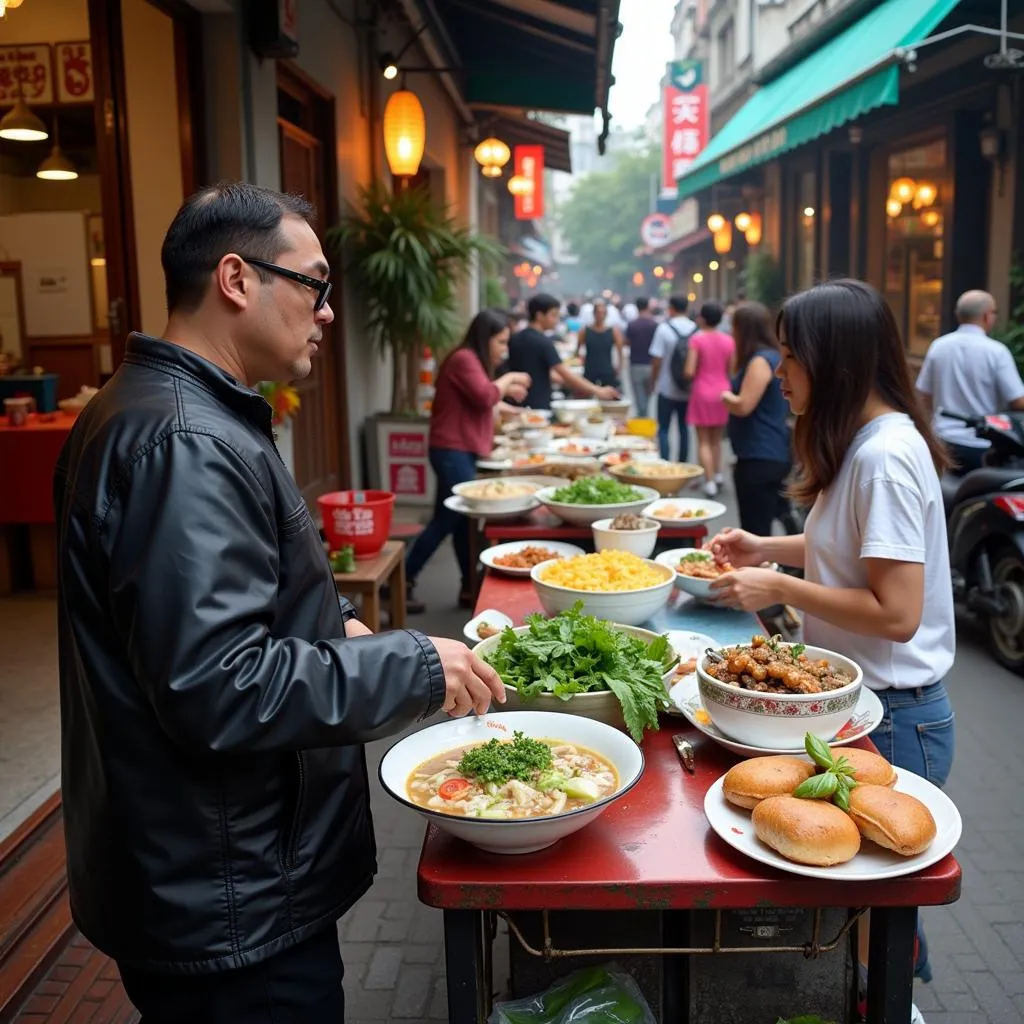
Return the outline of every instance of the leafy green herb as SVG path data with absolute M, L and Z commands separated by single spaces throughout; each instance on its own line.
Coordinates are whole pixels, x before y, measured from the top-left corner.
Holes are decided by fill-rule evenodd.
M 808 731 L 805 735 L 805 749 L 808 755 L 824 772 L 811 777 L 799 785 L 793 792 L 794 797 L 809 799 L 829 799 L 846 812 L 849 808 L 849 793 L 858 784 L 853 776 L 854 770 L 847 758 L 840 756 L 834 757 L 828 743 Z
M 526 737 L 521 731 L 515 730 L 513 741 L 501 741 L 495 738 L 480 746 L 472 748 L 465 753 L 458 764 L 460 774 L 473 777 L 485 783 L 493 783 L 500 786 L 512 779 L 526 781 L 551 767 L 552 759 L 551 748 L 543 742 Z
M 806 649 L 806 645 L 799 643 L 793 645 L 790 649 L 790 653 L 794 661 L 797 661 Z
M 686 554 L 679 559 L 679 565 L 688 564 L 703 564 L 712 560 L 712 556 L 708 553 L 701 551 Z
M 551 694 L 565 700 L 578 693 L 612 691 L 619 699 L 627 728 L 638 743 L 645 728 L 658 728 L 658 710 L 670 706 L 662 677 L 677 660 L 665 636 L 659 637 L 648 645 L 643 640 L 615 629 L 610 623 L 582 613 L 583 602 L 576 602 L 572 608 L 549 620 L 538 614 L 527 617 L 528 631 L 518 634 L 506 629 L 495 649 L 483 657 L 495 669 L 505 684 L 515 689 L 524 704 L 541 694 Z
M 642 500 L 643 496 L 636 488 L 604 476 L 579 477 L 571 484 L 557 489 L 552 497 L 554 501 L 569 504 L 594 505 L 617 504 Z

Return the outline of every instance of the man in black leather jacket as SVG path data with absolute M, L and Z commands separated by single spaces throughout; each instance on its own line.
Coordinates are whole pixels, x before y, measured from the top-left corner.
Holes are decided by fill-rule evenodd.
M 483 713 L 502 689 L 496 674 L 460 643 L 403 630 L 373 637 L 337 594 L 317 529 L 273 442 L 270 407 L 252 388 L 259 381 L 293 379 L 309 374 L 324 324 L 332 322 L 327 265 L 303 200 L 243 184 L 207 188 L 184 203 L 167 233 L 162 252 L 170 317 L 163 339 L 133 335 L 116 374 L 80 415 L 59 461 L 54 487 L 59 541 L 59 622 L 63 797 L 71 902 L 75 921 L 87 938 L 117 961 L 129 995 L 148 1023 L 340 1022 L 344 1015 L 336 921 L 370 886 L 376 867 L 363 743 L 395 733 L 443 709 L 452 714 Z

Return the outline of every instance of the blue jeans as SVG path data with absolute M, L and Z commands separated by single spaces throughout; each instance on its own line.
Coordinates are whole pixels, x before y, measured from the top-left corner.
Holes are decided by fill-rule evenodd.
M 944 684 L 940 681 L 930 686 L 906 690 L 892 689 L 875 692 L 883 704 L 884 718 L 870 737 L 881 753 L 893 764 L 919 775 L 941 788 L 947 780 L 953 762 L 955 742 L 955 715 Z M 914 972 L 925 981 L 931 981 L 931 971 L 924 934 L 918 918 L 917 932 L 919 945 Z
M 453 486 L 476 479 L 476 456 L 471 452 L 431 447 L 429 451 L 429 460 L 436 476 L 436 495 L 433 517 L 416 539 L 406 557 L 406 575 L 410 584 L 414 583 L 419 573 L 447 537 L 451 534 L 464 585 L 469 578 L 469 518 L 446 508 L 442 502 L 451 495 Z
M 669 438 L 673 415 L 677 416 L 677 426 L 679 434 L 679 462 L 686 462 L 688 454 L 688 431 L 686 420 L 688 400 L 677 400 L 658 394 L 657 401 L 658 439 L 661 458 L 666 460 L 670 458 Z

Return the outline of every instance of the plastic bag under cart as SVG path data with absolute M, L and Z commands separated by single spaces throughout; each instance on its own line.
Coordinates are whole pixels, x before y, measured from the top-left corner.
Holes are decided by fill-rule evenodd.
M 512 1001 L 496 1003 L 487 1024 L 658 1024 L 635 981 L 614 963 L 605 965 L 581 969 L 557 981 L 542 993 Z

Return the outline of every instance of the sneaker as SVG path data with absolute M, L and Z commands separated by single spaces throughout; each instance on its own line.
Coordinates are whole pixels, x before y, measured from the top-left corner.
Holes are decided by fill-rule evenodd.
M 910 1020 L 910 1024 L 927 1024 L 921 1012 L 917 1007 L 916 1004 L 912 1004 Z
M 714 475 L 714 483 L 720 488 L 724 487 L 725 483 L 723 474 L 719 473 Z
M 714 498 L 718 493 L 718 485 L 713 479 L 704 484 L 704 492 L 707 497 Z

